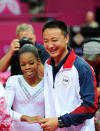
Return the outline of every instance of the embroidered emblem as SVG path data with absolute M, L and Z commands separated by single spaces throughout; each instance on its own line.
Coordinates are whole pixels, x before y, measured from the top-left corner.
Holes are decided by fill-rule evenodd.
M 68 76 L 64 76 L 62 79 L 62 83 L 65 85 L 69 85 L 70 81 Z

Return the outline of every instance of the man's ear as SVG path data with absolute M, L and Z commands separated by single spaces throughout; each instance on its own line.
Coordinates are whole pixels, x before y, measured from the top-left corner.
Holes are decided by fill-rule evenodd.
M 44 75 L 44 65 L 42 63 L 40 57 L 38 60 L 38 72 L 39 76 L 43 77 Z
M 69 41 L 69 35 L 68 33 L 65 37 L 66 39 L 66 43 L 70 42 Z
M 34 40 L 36 43 L 36 35 L 34 33 Z

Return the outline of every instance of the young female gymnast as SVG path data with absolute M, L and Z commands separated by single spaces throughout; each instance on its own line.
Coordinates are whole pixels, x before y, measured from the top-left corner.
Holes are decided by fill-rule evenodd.
M 41 131 L 43 130 L 38 123 L 35 123 L 33 124 L 29 122 L 33 121 L 37 121 L 43 118 L 44 116 L 44 105 L 43 86 L 43 80 L 38 74 L 38 67 L 40 63 L 40 60 L 37 48 L 33 45 L 29 44 L 25 44 L 19 51 L 19 61 L 21 69 L 23 73 L 23 75 L 20 75 L 10 76 L 7 81 L 6 86 L 6 97 L 8 110 L 11 115 L 12 118 L 15 131 Z M 12 107 L 14 108 L 11 108 Z

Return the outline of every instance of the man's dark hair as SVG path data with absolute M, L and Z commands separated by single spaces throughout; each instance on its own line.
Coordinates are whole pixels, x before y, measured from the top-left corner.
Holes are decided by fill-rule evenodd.
M 42 33 L 48 28 L 57 28 L 61 30 L 64 34 L 65 37 L 68 33 L 67 28 L 67 26 L 63 21 L 53 20 L 54 21 L 50 21 L 45 24 L 42 29 Z

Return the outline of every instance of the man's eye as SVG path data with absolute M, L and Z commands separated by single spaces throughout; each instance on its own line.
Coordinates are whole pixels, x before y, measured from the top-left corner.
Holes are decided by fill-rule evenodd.
M 35 62 L 30 62 L 30 65 L 33 65 L 34 63 Z

